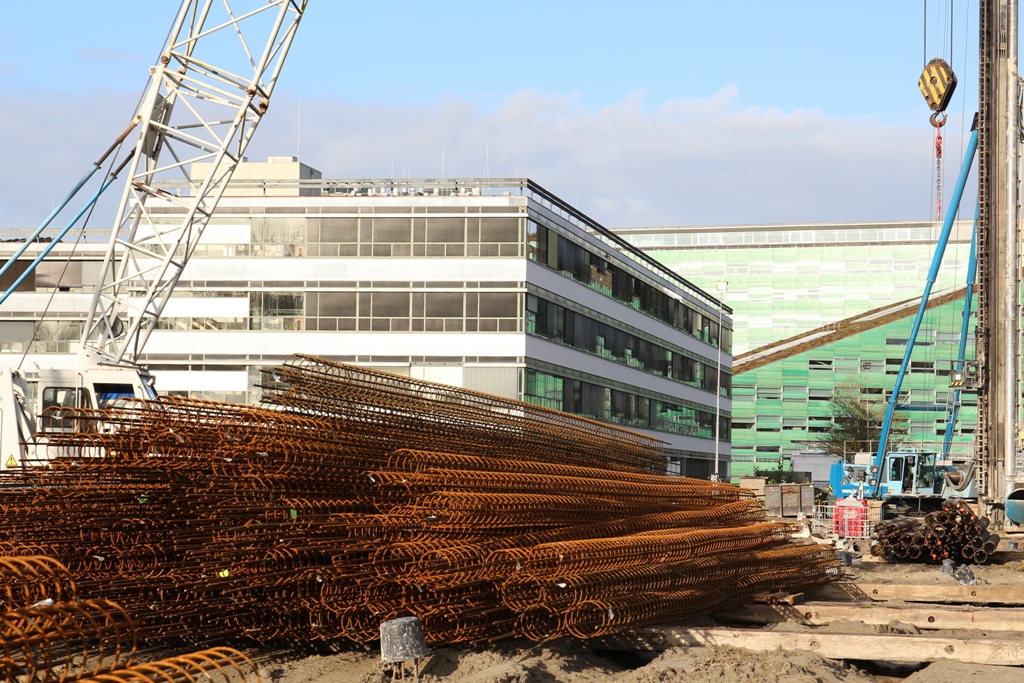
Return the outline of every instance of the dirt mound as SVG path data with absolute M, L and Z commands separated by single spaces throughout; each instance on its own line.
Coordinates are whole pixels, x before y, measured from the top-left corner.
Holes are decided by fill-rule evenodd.
M 621 668 L 612 661 L 596 655 L 590 648 L 562 641 L 546 645 L 510 644 L 472 650 L 452 648 L 437 651 L 423 669 L 421 680 L 425 683 L 458 682 L 475 683 L 552 683 L 558 681 L 572 681 L 576 683 L 600 683 L 612 681 Z
M 381 683 L 381 666 L 379 654 L 362 651 L 345 651 L 333 654 L 310 654 L 302 656 L 279 657 L 259 663 L 259 673 L 261 680 L 273 683 L 336 683 L 341 680 L 350 683 Z

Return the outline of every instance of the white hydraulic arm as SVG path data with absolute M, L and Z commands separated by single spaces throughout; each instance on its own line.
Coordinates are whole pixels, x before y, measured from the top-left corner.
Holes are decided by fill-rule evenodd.
M 133 155 L 126 169 L 128 174 L 82 339 L 79 364 L 130 364 L 136 362 L 216 207 L 266 109 L 308 0 L 184 0 L 156 65 L 150 68 L 150 81 L 135 119 L 140 133 Z M 166 200 L 179 209 L 175 221 L 155 220 L 146 203 L 151 197 Z M 192 187 L 190 196 L 176 196 L 154 187 L 157 180 L 184 178 Z M 189 169 L 194 162 L 212 163 L 211 171 L 200 183 L 193 182 Z

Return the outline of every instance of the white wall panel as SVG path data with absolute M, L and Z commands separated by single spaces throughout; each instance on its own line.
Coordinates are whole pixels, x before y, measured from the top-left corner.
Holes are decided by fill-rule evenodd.
M 249 317 L 249 297 L 217 298 L 178 298 L 172 297 L 167 303 L 163 313 L 163 317 Z
M 251 240 L 251 226 L 247 223 L 239 224 L 213 224 L 206 227 L 200 240 L 201 244 L 227 244 L 231 245 L 240 244 L 249 244 Z
M 0 355 L 0 366 L 17 369 L 20 364 L 20 372 L 25 373 L 35 372 L 37 368 L 69 369 L 75 367 L 76 359 L 76 354 L 29 354 L 22 363 L 22 353 L 5 353 Z
M 13 293 L 4 304 L 4 309 L 11 311 L 42 311 L 48 307 L 50 313 L 63 312 L 77 312 L 87 314 L 90 308 L 92 297 L 91 293 L 83 294 L 59 292 L 54 295 L 47 293 Z
M 463 387 L 464 368 L 460 365 L 412 365 L 410 369 L 410 378 L 440 383 L 458 387 Z
M 308 280 L 349 281 L 525 281 L 527 259 L 473 259 L 381 258 L 339 259 L 294 258 L 234 259 L 194 259 L 189 262 L 182 277 L 186 280 L 265 280 L 302 282 Z
M 337 356 L 427 356 L 448 357 L 477 356 L 500 357 L 519 357 L 524 356 L 526 337 L 522 334 L 483 333 L 417 333 L 247 332 L 204 331 L 200 332 L 175 332 L 158 330 L 152 334 L 146 348 L 146 354 L 220 354 L 243 355 L 288 355 L 294 353 Z
M 219 391 L 242 392 L 248 390 L 248 382 L 247 371 L 205 371 L 201 372 L 181 371 L 159 371 L 154 373 L 158 393 L 165 393 L 171 391 Z

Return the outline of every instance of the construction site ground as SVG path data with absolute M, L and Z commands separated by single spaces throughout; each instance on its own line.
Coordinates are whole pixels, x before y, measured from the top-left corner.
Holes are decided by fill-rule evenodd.
M 972 568 L 978 586 L 962 585 L 934 565 L 890 563 L 865 561 L 849 567 L 844 581 L 795 600 L 796 604 L 753 604 L 690 622 L 648 628 L 617 637 L 589 640 L 562 639 L 540 644 L 524 640 L 434 648 L 433 653 L 419 662 L 419 680 L 425 683 L 455 682 L 480 683 L 620 683 L 761 681 L 771 683 L 888 683 L 896 680 L 911 683 L 999 683 L 1024 680 L 1024 553 L 1001 552 L 987 565 Z M 341 644 L 315 651 L 285 650 L 251 653 L 259 663 L 262 680 L 276 683 L 381 682 L 382 666 L 377 643 L 367 645 Z

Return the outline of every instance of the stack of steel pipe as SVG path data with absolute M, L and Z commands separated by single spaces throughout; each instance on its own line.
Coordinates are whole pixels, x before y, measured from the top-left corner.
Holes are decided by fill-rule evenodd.
M 76 597 L 76 588 L 66 568 L 51 558 L 40 556 L 0 557 L 0 578 L 5 588 L 0 613 L 0 676 L 6 681 L 61 681 L 69 683 L 89 683 L 95 681 L 134 683 L 157 681 L 164 683 L 192 682 L 201 678 L 219 683 L 241 683 L 259 679 L 251 660 L 236 650 L 220 648 L 144 663 L 134 661 L 137 651 L 137 626 L 119 604 L 105 599 L 82 600 Z
M 876 530 L 879 539 L 871 547 L 872 554 L 893 562 L 919 562 L 939 564 L 946 558 L 958 563 L 975 564 L 984 564 L 995 551 L 999 542 L 999 536 L 988 531 L 989 520 L 983 517 L 979 519 L 971 507 L 963 501 L 949 500 L 944 503 L 941 511 L 930 512 L 922 518 L 902 517 L 877 525 Z
M 267 404 L 253 407 L 175 398 L 125 402 L 104 410 L 72 409 L 61 416 L 74 422 L 77 430 L 46 435 L 46 462 L 0 475 L 0 551 L 16 555 L 47 555 L 67 565 L 81 594 L 113 598 L 137 619 L 137 638 L 146 643 L 176 638 L 207 646 L 238 637 L 264 641 L 280 638 L 374 640 L 383 621 L 412 614 L 421 618 L 428 639 L 438 643 L 524 636 L 541 640 L 564 635 L 593 636 L 710 612 L 742 602 L 757 593 L 800 590 L 832 580 L 842 572 L 832 551 L 820 546 L 795 546 L 786 525 L 769 523 L 750 492 L 727 484 L 665 475 L 659 442 L 634 432 L 510 400 L 300 356 L 267 373 Z

